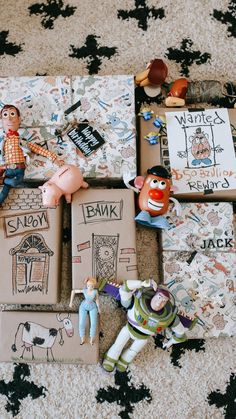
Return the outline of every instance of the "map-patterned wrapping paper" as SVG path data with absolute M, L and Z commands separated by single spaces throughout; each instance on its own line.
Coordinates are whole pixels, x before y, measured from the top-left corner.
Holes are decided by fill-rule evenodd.
M 108 180 L 113 179 L 122 180 L 124 171 L 129 171 L 134 178 L 136 174 L 136 137 L 134 99 L 134 83 L 133 76 L 119 75 L 117 76 L 64 76 L 8 77 L 0 78 L 0 109 L 6 104 L 12 104 L 20 109 L 22 122 L 19 131 L 20 135 L 28 141 L 32 141 L 44 147 L 57 153 L 59 158 L 66 163 L 78 165 L 86 178 Z M 76 147 L 66 134 L 67 123 L 73 121 L 80 123 L 86 120 L 93 129 L 98 131 L 105 143 L 88 157 L 81 156 Z M 57 167 L 43 157 L 31 154 L 25 174 L 26 179 L 42 180 L 48 178 L 56 171 Z M 79 107 L 65 116 L 65 111 L 71 108 L 74 104 Z M 3 131 L 0 125 L 0 140 L 3 140 Z M 54 131 L 62 131 L 61 135 Z

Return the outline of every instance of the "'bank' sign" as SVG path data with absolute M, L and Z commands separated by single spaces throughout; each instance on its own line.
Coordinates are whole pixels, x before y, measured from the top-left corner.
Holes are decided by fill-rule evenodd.
M 85 223 L 93 223 L 105 221 L 113 221 L 122 219 L 123 207 L 123 200 L 118 201 L 100 201 L 92 202 L 81 204 L 82 208 L 83 216 Z

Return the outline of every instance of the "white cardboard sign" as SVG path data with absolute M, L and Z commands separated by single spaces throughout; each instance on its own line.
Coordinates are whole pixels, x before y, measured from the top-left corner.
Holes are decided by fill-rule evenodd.
M 166 112 L 168 142 L 173 185 L 177 187 L 177 193 L 191 193 L 223 190 L 236 189 L 236 160 L 228 113 L 227 109 L 207 109 L 198 111 Z

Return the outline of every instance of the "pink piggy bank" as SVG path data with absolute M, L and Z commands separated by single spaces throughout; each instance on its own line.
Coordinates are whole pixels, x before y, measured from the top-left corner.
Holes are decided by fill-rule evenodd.
M 82 188 L 88 188 L 88 183 L 83 180 L 83 176 L 79 168 L 73 165 L 63 165 L 51 178 L 50 180 L 46 182 L 38 188 L 42 191 L 42 200 L 44 206 L 51 207 L 59 204 L 59 201 L 62 195 L 64 195 L 67 203 L 71 203 L 72 198 L 71 194 Z

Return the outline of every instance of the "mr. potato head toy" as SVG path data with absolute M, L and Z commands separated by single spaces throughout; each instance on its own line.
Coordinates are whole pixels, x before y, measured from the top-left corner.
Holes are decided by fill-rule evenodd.
M 134 181 L 134 188 L 129 183 L 128 177 L 124 176 L 124 181 L 127 187 L 130 188 L 139 193 L 138 202 L 138 206 L 141 211 L 135 218 L 136 222 L 147 227 L 154 228 L 169 229 L 170 225 L 164 214 L 168 213 L 169 201 L 173 201 L 175 205 L 173 211 L 175 210 L 177 215 L 180 215 L 181 209 L 179 202 L 174 198 L 169 196 L 173 188 L 170 181 L 170 175 L 167 169 L 162 166 L 155 166 L 150 169 L 148 168 L 146 177 L 140 176 L 136 177 Z

